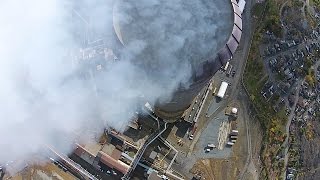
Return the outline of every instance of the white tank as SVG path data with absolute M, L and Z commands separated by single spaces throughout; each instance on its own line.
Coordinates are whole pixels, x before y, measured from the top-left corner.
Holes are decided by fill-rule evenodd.
M 237 114 L 238 110 L 237 108 L 232 108 L 231 112 L 234 114 Z

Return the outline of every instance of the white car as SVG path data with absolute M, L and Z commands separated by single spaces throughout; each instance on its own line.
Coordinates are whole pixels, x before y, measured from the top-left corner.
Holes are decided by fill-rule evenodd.
M 189 137 L 189 140 L 193 140 L 193 135 L 192 133 Z

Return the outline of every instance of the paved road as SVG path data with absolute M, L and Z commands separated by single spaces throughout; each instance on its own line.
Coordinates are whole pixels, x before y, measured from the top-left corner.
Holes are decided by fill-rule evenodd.
M 287 136 L 282 146 L 286 147 L 285 148 L 284 157 L 284 165 L 285 169 L 286 169 L 288 161 L 288 154 L 289 146 L 288 142 L 290 134 L 290 126 L 293 118 L 295 114 L 295 110 L 299 97 L 299 93 L 301 86 L 302 82 L 303 83 L 302 79 L 298 84 L 298 86 L 297 90 L 295 94 L 294 100 L 294 104 L 292 108 L 289 116 L 288 119 L 286 126 L 286 132 Z M 284 174 L 283 179 L 285 180 L 286 178 L 286 171 L 284 171 Z
M 259 173 L 258 173 L 253 160 L 252 151 L 253 148 L 251 142 L 252 142 L 251 137 L 250 127 L 249 124 L 248 107 L 249 103 L 248 100 L 248 96 L 242 97 L 242 94 L 240 90 L 237 94 L 239 98 L 243 108 L 245 125 L 246 129 L 247 143 L 247 147 L 248 153 L 246 162 L 244 167 L 241 171 L 239 177 L 237 178 L 241 180 L 245 178 L 244 177 L 245 173 L 249 170 L 249 172 L 253 174 L 254 179 L 258 179 L 259 177 Z M 244 63 L 242 63 L 244 67 L 241 67 L 241 86 L 237 88 L 240 89 L 244 88 L 243 76 L 246 64 L 247 58 L 248 60 L 249 51 L 251 46 L 253 33 L 255 29 L 254 25 L 252 25 L 252 21 L 250 12 L 249 10 L 253 7 L 254 3 L 250 0 L 251 1 L 247 1 L 247 10 L 244 15 L 246 21 L 245 27 L 249 28 L 245 31 L 247 33 L 246 36 L 244 44 L 243 52 L 243 56 L 240 58 L 243 58 Z

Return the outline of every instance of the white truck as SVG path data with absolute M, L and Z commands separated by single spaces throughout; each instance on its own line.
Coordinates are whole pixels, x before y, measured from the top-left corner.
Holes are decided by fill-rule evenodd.
M 235 144 L 232 142 L 227 142 L 228 147 L 229 146 L 233 146 Z
M 238 137 L 239 136 L 235 136 L 231 135 L 230 138 L 233 139 L 237 139 Z
M 233 133 L 239 133 L 239 131 L 237 130 L 232 130 Z
M 216 148 L 216 146 L 212 143 L 210 143 L 206 146 L 211 149 Z
M 207 153 L 211 151 L 211 149 L 210 148 L 206 148 L 205 151 Z

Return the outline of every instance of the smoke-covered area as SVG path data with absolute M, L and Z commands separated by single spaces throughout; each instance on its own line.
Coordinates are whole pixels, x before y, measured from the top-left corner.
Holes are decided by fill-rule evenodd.
M 229 37 L 233 23 L 231 10 L 230 1 L 207 0 L 142 0 L 138 1 L 124 0 L 118 0 L 115 6 L 114 16 L 116 16 L 119 32 L 124 44 L 135 44 L 137 40 L 144 42 L 144 49 L 135 57 L 134 61 L 141 66 L 144 66 L 151 71 L 157 71 L 161 76 L 164 70 L 173 75 L 177 70 L 184 71 L 184 67 L 181 64 L 196 66 L 201 62 L 205 61 L 214 56 L 227 40 Z
M 0 81 L 1 85 L 0 94 L 1 103 L 0 108 L 0 164 L 4 164 L 11 160 L 32 161 L 34 155 L 45 151 L 47 144 L 66 154 L 71 152 L 76 141 L 89 141 L 93 134 L 100 134 L 104 128 L 114 128 L 120 131 L 125 129 L 131 117 L 140 105 L 140 101 L 148 100 L 151 104 L 160 99 L 169 99 L 173 91 L 177 89 L 180 84 L 188 84 L 191 74 L 191 64 L 187 61 L 180 61 L 175 53 L 187 42 L 192 43 L 193 38 L 198 37 L 189 30 L 164 38 L 175 47 L 159 48 L 159 52 L 165 60 L 160 62 L 154 61 L 153 57 L 143 57 L 146 64 L 137 63 L 136 59 L 150 45 L 143 39 L 132 39 L 123 49 L 119 49 L 113 29 L 112 17 L 114 4 L 114 0 L 83 0 L 79 1 L 65 0 L 31 0 L 27 1 L 13 0 L 2 0 L 0 4 L 0 21 L 2 25 L 0 31 Z M 111 63 L 102 58 L 94 58 L 87 61 L 76 58 L 80 48 L 86 48 L 89 42 L 103 37 L 104 45 L 114 49 L 119 54 L 120 60 Z M 216 43 L 212 41 L 205 44 L 196 44 L 209 51 Z M 140 0 L 140 4 L 145 4 L 147 10 L 150 3 L 160 3 L 160 1 L 150 0 Z M 178 20 L 182 18 L 191 18 L 192 14 L 180 14 Z M 166 4 L 174 7 L 186 1 L 176 1 L 172 4 Z M 148 68 L 156 66 L 154 74 L 150 74 Z M 195 6 L 197 11 L 201 11 L 202 6 Z M 207 14 L 207 21 L 214 23 Z M 155 13 L 166 14 L 166 12 L 155 11 Z M 170 20 L 170 25 L 178 25 Z M 165 22 L 165 15 L 160 21 Z M 209 28 L 215 28 L 212 23 Z M 190 57 L 192 52 L 185 55 Z M 216 7 L 214 11 L 221 11 Z M 160 28 L 164 24 L 159 22 Z M 211 4 L 207 7 L 214 8 Z M 153 22 L 156 27 L 158 22 Z M 215 18 L 216 22 L 220 18 Z

